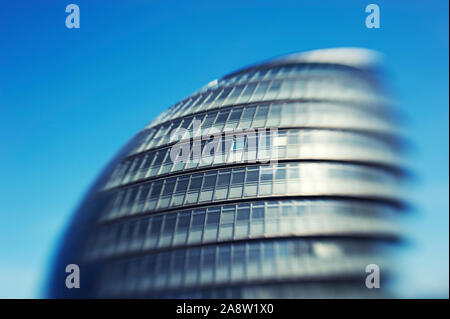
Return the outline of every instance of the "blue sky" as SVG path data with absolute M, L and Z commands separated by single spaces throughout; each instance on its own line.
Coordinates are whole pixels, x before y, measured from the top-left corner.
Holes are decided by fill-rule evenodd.
M 18 0 L 0 2 L 0 298 L 40 298 L 49 263 L 56 244 L 74 209 L 101 169 L 130 137 L 165 109 L 210 81 L 240 67 L 283 54 L 312 49 L 341 46 L 357 46 L 375 49 L 385 54 L 389 83 L 406 118 L 405 128 L 414 146 L 408 157 L 417 176 L 408 191 L 418 211 L 405 221 L 412 243 L 404 253 L 399 291 L 405 297 L 448 297 L 449 245 L 449 86 L 448 1 L 247 1 L 81 1 L 29 1 Z M 365 6 L 370 3 L 378 3 L 381 13 L 381 29 L 365 28 Z M 65 28 L 65 5 L 78 3 L 81 13 L 81 29 Z

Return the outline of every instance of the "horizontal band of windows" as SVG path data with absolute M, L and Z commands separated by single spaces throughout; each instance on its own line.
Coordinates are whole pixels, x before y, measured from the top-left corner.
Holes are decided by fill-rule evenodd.
M 361 275 L 356 275 L 336 278 L 311 278 L 307 280 L 293 280 L 288 278 L 284 278 L 269 280 L 265 280 L 263 283 L 246 281 L 241 283 L 225 283 L 221 285 L 204 286 L 185 289 L 168 289 L 164 291 L 132 292 L 126 298 L 158 298 L 181 299 L 320 299 L 324 298 L 349 299 L 364 299 L 368 298 L 373 299 L 387 298 L 387 295 L 379 289 L 368 289 L 360 284 L 365 280 Z M 383 273 L 383 282 L 389 282 L 391 274 L 387 271 Z
M 365 236 L 395 239 L 399 237 L 399 230 L 396 224 L 397 215 L 394 209 L 388 206 L 371 203 L 344 201 L 304 201 L 254 202 L 213 206 L 147 216 L 100 226 L 95 231 L 95 236 L 90 239 L 88 259 L 100 259 L 131 254 L 143 253 L 180 246 L 204 244 L 223 241 L 253 239 L 260 237 L 325 236 L 348 236 L 352 237 Z
M 180 134 L 181 138 L 176 137 L 173 139 L 168 137 L 168 141 L 163 141 L 159 137 L 155 145 L 152 140 L 154 134 L 151 132 L 141 132 L 141 136 L 132 151 L 125 158 L 131 158 L 151 151 L 155 151 L 178 144 L 192 143 L 194 141 L 207 141 L 212 139 L 213 137 L 222 139 L 239 136 L 250 136 L 253 134 L 269 134 L 276 131 L 278 135 L 297 135 L 302 137 L 300 142 L 303 142 L 303 135 L 309 135 L 340 134 L 369 139 L 377 143 L 386 145 L 399 153 L 403 152 L 407 143 L 406 139 L 391 134 L 378 132 L 362 129 L 356 129 L 325 127 L 309 127 L 293 126 L 289 127 L 272 127 L 254 128 L 238 129 L 226 131 L 218 131 L 213 127 L 209 127 L 202 130 L 201 126 L 198 130 L 198 134 L 183 130 L 184 134 Z M 318 143 L 324 143 L 324 140 L 319 140 Z M 311 143 L 311 139 L 306 142 Z M 172 133 L 166 133 L 170 136 Z
M 307 279 L 317 278 L 338 277 L 343 278 L 361 273 L 367 264 L 376 263 L 386 269 L 390 269 L 383 253 L 386 248 L 384 244 L 361 240 L 291 239 L 279 239 L 275 240 L 265 239 L 266 240 L 213 245 L 176 250 L 108 262 L 103 267 L 99 284 L 100 290 L 111 291 L 118 289 L 127 289 L 144 291 L 175 288 L 215 285 L 232 282 L 263 280 L 269 280 L 274 278 Z
M 220 110 L 207 110 L 175 119 L 171 119 L 163 124 L 146 128 L 144 131 L 148 132 L 148 140 L 155 139 L 149 147 L 155 147 L 173 141 L 170 133 L 178 128 L 192 131 L 193 121 L 200 121 L 203 126 L 207 123 L 218 130 L 228 131 L 236 129 L 271 127 L 316 127 L 349 129 L 378 132 L 391 135 L 396 132 L 398 126 L 391 112 L 384 111 L 380 114 L 351 103 L 340 103 L 335 101 L 309 100 L 285 101 L 250 103 L 243 105 L 237 105 L 220 108 Z
M 392 199 L 402 199 L 398 188 L 401 178 L 379 168 L 351 164 L 320 162 L 293 162 L 295 163 L 272 165 L 257 165 L 223 169 L 213 169 L 198 173 L 185 174 L 174 177 L 163 178 L 118 189 L 117 194 L 103 215 L 105 219 L 114 219 L 123 215 L 162 210 L 179 206 L 245 198 L 280 196 L 297 196 L 332 195 L 339 196 L 384 197 Z
M 376 138 L 351 132 L 320 130 L 284 130 L 275 132 L 254 132 L 235 135 L 216 137 L 209 140 L 190 141 L 128 157 L 119 163 L 104 187 L 107 189 L 142 180 L 147 180 L 162 175 L 170 175 L 197 169 L 234 164 L 250 164 L 259 162 L 263 163 L 288 160 L 322 160 L 326 161 L 366 163 L 389 167 L 398 171 L 402 160 L 398 151 L 392 146 Z
M 306 78 L 301 80 L 280 80 L 257 82 L 229 87 L 214 89 L 190 97 L 176 104 L 163 113 L 146 127 L 151 127 L 163 124 L 167 121 L 180 118 L 184 116 L 190 115 L 207 110 L 214 110 L 233 105 L 242 105 L 255 102 L 270 101 L 299 100 L 313 100 L 337 102 L 346 102 L 354 104 L 358 104 L 369 110 L 389 112 L 389 108 L 385 106 L 391 102 L 369 88 L 361 87 L 363 82 L 357 81 L 336 81 L 332 82 L 324 81 L 319 81 L 312 79 Z
M 385 205 L 391 207 L 400 212 L 403 212 L 410 208 L 410 204 L 404 200 L 395 199 L 383 197 L 368 197 L 341 195 L 324 195 L 302 196 L 289 195 L 287 196 L 283 195 L 281 196 L 266 196 L 228 200 L 217 201 L 212 203 L 199 203 L 192 205 L 184 205 L 181 207 L 171 207 L 163 210 L 153 211 L 146 211 L 130 214 L 126 214 L 112 218 L 108 215 L 107 210 L 103 210 L 104 215 L 100 216 L 98 223 L 99 225 L 103 225 L 137 219 L 158 214 L 162 214 L 176 212 L 182 209 L 198 209 L 210 206 L 211 205 L 217 205 L 236 204 L 254 202 L 277 201 L 289 201 L 296 200 L 305 201 L 310 200 L 315 201 L 319 200 L 330 201 L 347 201 L 371 203 L 377 205 Z
M 217 85 L 227 85 L 233 83 L 241 83 L 254 80 L 262 80 L 288 77 L 297 74 L 313 75 L 315 74 L 332 75 L 335 73 L 342 73 L 352 75 L 368 82 L 374 85 L 378 86 L 378 83 L 370 73 L 350 66 L 330 63 L 284 63 L 280 66 L 278 63 L 274 65 L 270 63 L 256 67 L 252 67 L 242 70 L 233 73 L 225 76 L 217 81 Z

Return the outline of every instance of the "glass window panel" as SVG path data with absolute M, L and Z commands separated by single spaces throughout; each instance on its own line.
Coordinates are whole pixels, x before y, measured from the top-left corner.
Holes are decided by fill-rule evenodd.
M 273 168 L 270 166 L 262 166 L 260 167 L 261 171 L 261 182 L 265 182 L 272 181 L 273 175 Z
M 276 171 L 275 178 L 277 180 L 285 180 L 286 178 L 286 167 L 280 164 Z
M 187 259 L 188 263 L 187 263 L 185 279 L 186 284 L 194 284 L 197 282 L 200 269 L 200 249 L 196 248 L 192 249 L 188 249 L 188 257 Z
M 189 176 L 184 176 L 179 178 L 178 177 L 178 182 L 176 188 L 176 192 L 185 192 L 187 188 L 189 180 Z
M 240 118 L 242 113 L 242 108 L 235 108 L 237 109 L 232 109 L 232 111 L 229 119 L 227 120 L 230 121 L 239 121 Z
M 262 105 L 264 106 L 259 106 L 256 113 L 255 118 L 253 122 L 252 127 L 262 127 L 264 126 L 266 121 L 269 108 L 267 105 Z
M 261 275 L 260 274 L 260 268 L 261 256 L 260 243 L 250 243 L 248 244 L 249 248 L 248 255 L 247 272 L 247 276 L 250 278 L 256 278 Z
M 213 281 L 214 275 L 215 264 L 216 254 L 216 248 L 214 247 L 204 247 L 202 250 L 202 267 L 200 275 L 200 279 L 202 283 L 209 283 Z
M 240 222 L 247 222 L 249 221 L 250 211 L 250 205 L 248 204 L 239 204 L 238 206 L 237 217 L 237 221 Z
M 217 200 L 222 200 L 227 198 L 228 194 L 228 187 L 217 187 L 214 192 L 214 199 Z
M 205 176 L 202 188 L 211 188 L 215 186 L 216 178 L 217 173 L 215 172 L 207 172 L 205 175 Z
M 185 266 L 185 259 L 186 251 L 184 250 L 175 250 L 173 254 L 172 270 L 171 274 L 169 278 L 170 282 L 171 285 L 176 286 L 180 285 L 182 283 Z
M 264 100 L 271 100 L 276 98 L 280 89 L 281 85 L 281 81 L 277 81 L 279 80 L 272 82 L 264 98 Z
M 212 200 L 213 190 L 214 189 L 204 189 L 200 192 L 199 201 L 199 202 L 203 202 L 210 201 Z
M 251 123 L 253 119 L 254 114 L 256 110 L 256 107 L 252 106 L 254 107 L 247 107 L 245 108 L 241 119 L 239 124 L 239 128 L 245 129 L 251 127 Z
M 140 191 L 138 199 L 139 201 L 143 201 L 147 198 L 150 188 L 150 184 L 148 183 L 143 185 L 142 184 Z
M 192 217 L 192 221 L 189 236 L 189 243 L 198 242 L 202 241 L 201 240 L 202 235 L 204 226 L 205 213 L 206 209 L 199 209 L 194 211 Z
M 224 206 L 222 210 L 221 223 L 222 224 L 227 224 L 234 223 L 235 205 L 227 205 L 229 206 Z
M 250 98 L 252 94 L 256 87 L 256 83 L 251 83 L 247 85 L 247 86 L 239 98 L 237 102 L 238 103 L 247 103 Z
M 162 216 L 157 216 L 152 219 L 150 231 L 147 245 L 149 246 L 147 247 L 155 247 L 158 241 L 160 234 L 162 222 Z
M 183 212 L 179 213 L 178 218 L 177 228 L 174 239 L 174 244 L 184 244 L 186 240 L 191 217 L 190 211 L 186 211 L 188 212 Z
M 275 274 L 276 274 L 275 252 L 274 243 L 272 242 L 265 242 L 263 248 L 264 255 L 263 270 L 263 275 L 266 276 L 271 276 Z
M 231 184 L 241 184 L 244 182 L 244 178 L 245 172 L 244 168 L 239 168 L 241 169 L 233 169 L 232 175 Z
M 132 249 L 139 249 L 141 248 L 147 233 L 148 225 L 148 221 L 146 218 L 145 220 L 141 220 L 136 223 L 135 228 L 133 239 Z
M 216 280 L 220 282 L 226 281 L 229 279 L 230 271 L 231 251 L 231 247 L 227 245 L 223 245 L 218 247 L 219 250 L 218 255 L 218 259 L 216 273 Z
M 220 212 L 220 208 L 216 207 L 214 208 L 208 208 L 208 210 L 206 222 L 206 228 L 204 238 L 204 240 L 215 240 L 217 236 L 219 222 Z
M 174 188 L 176 180 L 176 178 L 172 178 L 165 180 L 164 188 L 162 192 L 162 195 L 169 195 L 173 193 Z
M 165 216 L 165 219 L 163 229 L 159 243 L 159 247 L 170 245 L 172 240 L 172 236 L 173 236 L 176 219 L 176 214 L 169 214 Z
M 266 125 L 267 126 L 269 127 L 278 126 L 280 122 L 281 118 L 281 105 L 279 104 L 274 104 L 270 106 L 270 111 Z
M 232 278 L 235 280 L 243 279 L 245 276 L 245 263 L 246 259 L 245 246 L 242 244 L 238 244 L 233 246 L 233 257 Z
M 236 86 L 230 95 L 226 102 L 228 104 L 233 104 L 235 101 L 240 95 L 242 91 L 245 86 L 246 85 L 239 85 L 237 86 Z
M 203 174 L 195 174 L 193 175 L 192 175 L 189 186 L 189 190 L 195 190 L 200 189 L 200 188 L 202 181 Z
M 151 195 L 150 197 L 153 198 L 155 198 L 159 196 L 162 186 L 163 182 L 164 181 L 160 180 L 158 181 L 157 181 L 152 184 Z
M 246 183 L 254 183 L 258 181 L 259 176 L 259 172 L 257 167 L 251 168 L 250 166 L 248 169 L 247 167 Z
M 252 205 L 252 212 L 251 210 L 252 217 L 251 230 L 251 234 L 255 235 L 262 234 L 264 230 L 264 213 L 265 209 L 263 203 L 257 203 Z
M 245 185 L 244 196 L 247 197 L 252 197 L 256 196 L 257 192 L 258 185 L 257 183 L 253 183 L 251 184 L 247 184 Z
M 222 186 L 229 185 L 231 172 L 230 170 L 225 170 L 227 171 L 219 172 L 219 176 L 217 185 L 220 186 Z
M 268 87 L 269 82 L 267 81 L 263 81 L 265 82 L 260 82 L 252 98 L 252 101 L 261 101 L 264 96 Z
M 223 124 L 227 120 L 229 112 L 231 111 L 229 110 L 224 110 L 220 112 L 216 120 L 215 125 L 219 124 Z

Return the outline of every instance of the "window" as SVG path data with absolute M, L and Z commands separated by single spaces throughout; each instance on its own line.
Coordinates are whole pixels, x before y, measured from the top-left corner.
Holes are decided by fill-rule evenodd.
M 267 81 L 263 82 L 260 82 L 252 98 L 252 101 L 259 101 L 263 99 L 264 95 L 265 94 L 268 87 L 269 82 Z
M 281 85 L 281 81 L 272 81 L 271 85 L 268 90 L 264 98 L 264 100 L 272 100 L 276 98 L 280 89 Z
M 173 254 L 172 270 L 171 275 L 169 278 L 170 282 L 171 285 L 176 286 L 180 285 L 182 283 L 185 266 L 185 259 L 186 251 L 184 250 L 175 250 Z
M 246 183 L 253 183 L 258 182 L 259 174 L 258 168 L 256 167 L 248 167 L 247 170 Z
M 244 109 L 240 108 L 233 108 L 229 119 L 228 121 L 239 121 L 240 117 L 241 117 L 242 111 Z
M 217 99 L 214 104 L 214 106 L 221 106 L 223 101 L 227 98 L 233 88 L 234 87 L 226 87 L 223 91 L 222 93 Z
M 239 85 L 237 86 L 236 86 L 230 95 L 227 101 L 227 104 L 233 104 L 235 101 L 240 95 L 242 91 L 245 86 L 246 85 Z
M 261 178 L 261 182 L 259 186 L 259 195 L 270 195 L 272 192 L 272 186 L 273 170 L 271 166 L 261 166 L 260 169 L 261 169 L 261 173 L 260 178 Z
M 249 246 L 248 251 L 248 256 L 247 269 L 248 267 L 247 276 L 250 278 L 256 278 L 260 276 L 260 271 L 261 273 L 260 266 L 261 258 L 260 243 L 255 243 L 251 242 L 247 245 Z
M 212 208 L 208 208 L 208 211 L 206 221 L 206 227 L 205 231 L 204 238 L 205 241 L 216 240 L 218 229 L 220 214 L 220 207 L 214 207 Z
M 232 177 L 231 182 L 230 193 L 229 198 L 238 198 L 242 197 L 243 182 L 244 182 L 245 169 L 243 168 L 239 168 L 241 169 L 233 169 Z
M 196 190 L 200 189 L 200 188 L 202 181 L 203 174 L 195 174 L 193 175 L 192 175 L 189 186 L 189 190 Z
M 228 186 L 229 184 L 231 171 L 229 170 L 228 170 L 221 172 L 219 170 L 219 175 L 218 184 L 216 185 L 221 186 Z
M 278 217 L 279 211 L 279 207 L 277 203 L 269 203 L 267 207 L 266 229 L 265 233 L 278 233 L 279 231 L 279 215 Z
M 189 180 L 189 176 L 183 176 L 178 179 L 177 188 L 176 186 L 176 191 L 177 193 L 181 192 L 185 192 L 187 188 Z
M 239 204 L 238 207 L 237 212 L 236 223 L 236 228 L 235 237 L 244 237 L 248 236 L 249 232 L 250 207 L 250 205 L 248 204 Z
M 248 167 L 247 169 L 244 194 L 244 197 L 249 197 L 256 196 L 258 184 L 257 184 L 259 176 L 259 168 L 257 167 Z
M 264 127 L 266 121 L 269 108 L 267 105 L 262 105 L 264 106 L 259 106 L 256 113 L 255 118 L 253 122 L 252 127 L 258 128 L 259 127 Z
M 215 186 L 216 178 L 216 172 L 207 172 L 205 175 L 204 181 L 203 184 L 203 188 L 212 188 Z
M 252 205 L 251 217 L 251 221 L 252 220 L 250 233 L 253 235 L 258 235 L 263 233 L 264 229 L 264 203 L 256 203 Z
M 271 127 L 278 126 L 280 122 L 281 118 L 281 105 L 279 104 L 272 104 L 270 108 L 270 112 L 268 117 L 266 126 Z
M 158 254 L 157 271 L 157 275 L 155 279 L 155 286 L 158 287 L 162 287 L 166 285 L 167 285 L 168 276 L 168 272 L 170 264 L 170 253 L 166 252 Z
M 143 220 L 141 220 L 136 224 L 135 241 L 137 248 L 139 248 L 142 246 L 143 242 L 145 239 L 148 227 L 149 224 L 147 219 Z
M 230 170 L 228 170 L 221 172 L 219 171 L 218 181 L 217 186 L 215 190 L 215 200 L 223 200 L 227 198 L 228 196 L 228 188 L 230 180 L 230 176 L 231 172 Z
M 247 107 L 245 108 L 241 119 L 239 124 L 239 128 L 246 129 L 251 127 L 251 125 L 255 111 L 256 111 L 256 107 L 252 106 L 254 107 Z
M 177 183 L 175 190 L 175 194 L 173 197 L 172 204 L 170 205 L 174 206 L 178 206 L 183 204 L 184 197 L 188 184 L 189 180 L 189 176 L 182 176 L 184 177 L 179 177 Z
M 271 276 L 275 274 L 276 274 L 275 252 L 274 244 L 273 242 L 265 242 L 263 245 L 264 258 L 263 267 L 263 276 Z
M 148 241 L 145 246 L 151 248 L 155 247 L 158 241 L 161 229 L 162 221 L 162 216 L 157 216 L 152 219 L 150 231 Z
M 242 244 L 235 244 L 233 248 L 233 259 L 232 276 L 233 280 L 240 280 L 244 278 L 245 276 L 245 260 L 246 262 L 245 246 Z
M 231 247 L 227 245 L 223 245 L 218 247 L 219 252 L 218 253 L 218 260 L 216 272 L 216 281 L 221 282 L 227 281 L 229 279 L 230 271 L 231 249 Z
M 188 259 L 187 257 L 188 264 L 186 268 L 186 276 L 185 280 L 186 284 L 195 284 L 197 281 L 200 268 L 200 249 L 196 248 L 193 248 L 188 250 Z
M 161 247 L 167 246 L 171 244 L 172 240 L 172 236 L 173 236 L 176 219 L 176 214 L 169 214 L 165 216 L 165 217 L 163 229 L 160 240 L 158 246 Z
M 153 198 L 158 197 L 160 193 L 162 186 L 163 182 L 164 181 L 160 180 L 155 182 L 152 184 L 151 196 L 149 197 Z
M 238 123 L 242 113 L 242 108 L 232 108 L 230 116 L 225 126 L 224 130 L 233 130 L 236 128 L 237 124 Z
M 204 247 L 202 250 L 202 264 L 200 276 L 200 281 L 203 283 L 210 283 L 213 281 L 214 275 L 215 264 L 216 252 L 216 248 L 214 247 Z
M 191 215 L 190 211 L 185 211 L 187 212 L 180 212 L 178 215 L 178 220 L 177 227 L 174 238 L 174 245 L 179 244 L 184 244 L 186 240 L 188 232 L 188 230 L 190 222 Z
M 276 170 L 275 179 L 278 180 L 285 180 L 286 178 L 286 167 L 284 165 L 280 164 L 277 168 Z
M 233 169 L 232 175 L 231 184 L 241 184 L 244 182 L 244 178 L 245 170 L 244 168 L 239 168 L 241 169 Z
M 205 214 L 205 209 L 198 209 L 193 211 L 192 217 L 192 221 L 190 229 L 188 242 L 191 243 L 196 243 L 201 241 L 204 226 Z
M 224 110 L 219 113 L 219 114 L 213 127 L 219 131 L 221 131 L 223 128 L 224 124 L 228 118 L 229 110 Z
M 160 208 L 165 208 L 169 206 L 170 200 L 173 194 L 176 178 L 172 178 L 165 180 L 164 186 L 158 206 Z
M 232 238 L 233 234 L 234 223 L 235 213 L 235 205 L 229 205 L 223 207 L 220 221 L 220 229 L 219 238 L 222 239 Z
M 247 103 L 250 98 L 252 94 L 256 87 L 256 83 L 251 83 L 247 85 L 247 86 L 238 100 L 237 103 Z

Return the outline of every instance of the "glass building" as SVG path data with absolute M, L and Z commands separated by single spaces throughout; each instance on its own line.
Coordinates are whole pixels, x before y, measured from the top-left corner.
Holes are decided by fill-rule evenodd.
M 396 117 L 382 83 L 376 53 L 363 49 L 350 48 L 320 50 L 290 55 L 241 69 L 211 83 L 168 109 L 137 134 L 110 163 L 94 184 L 72 220 L 56 258 L 49 285 L 49 297 L 202 298 L 293 298 L 386 296 L 384 289 L 368 289 L 365 284 L 367 264 L 375 264 L 380 267 L 383 284 L 391 275 L 390 254 L 401 238 L 397 220 L 405 206 L 401 192 L 401 184 L 405 176 L 401 160 L 401 145 Z M 78 264 L 81 271 L 81 287 L 69 290 L 65 284 L 67 264 Z

